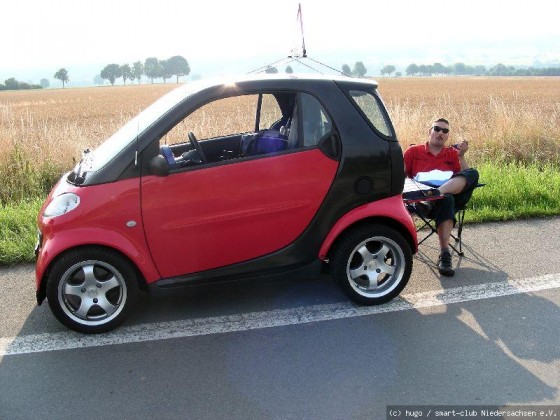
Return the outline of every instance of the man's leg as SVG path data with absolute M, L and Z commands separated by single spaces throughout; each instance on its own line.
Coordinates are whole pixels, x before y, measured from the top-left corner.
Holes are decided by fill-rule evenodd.
M 445 249 L 449 249 L 449 245 L 451 234 L 453 227 L 453 220 L 445 220 L 438 225 L 437 230 L 438 238 L 439 236 L 440 249 L 444 250 Z
M 436 223 L 436 230 L 438 235 L 440 246 L 440 253 L 438 261 L 438 269 L 439 273 L 445 276 L 454 276 L 454 271 L 452 265 L 452 259 L 449 247 L 449 244 L 452 230 L 454 226 L 454 217 L 455 201 L 453 195 L 446 195 L 435 203 L 433 217 Z
M 467 180 L 465 176 L 455 176 L 439 187 L 438 189 L 442 195 L 447 194 L 451 194 L 453 195 L 458 194 L 464 190 L 467 185 Z
M 437 232 L 440 244 L 440 254 L 438 260 L 438 270 L 440 274 L 445 276 L 452 277 L 455 273 L 452 264 L 452 259 L 449 247 L 450 238 L 452 230 L 454 225 L 453 220 L 448 219 L 439 223 L 437 227 Z

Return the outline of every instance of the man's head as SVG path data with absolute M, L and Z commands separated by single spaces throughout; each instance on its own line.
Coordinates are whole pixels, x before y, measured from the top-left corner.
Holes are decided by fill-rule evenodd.
M 429 131 L 430 138 L 429 139 L 429 143 L 434 147 L 439 148 L 443 147 L 448 139 L 449 135 L 449 123 L 445 118 L 440 118 L 432 123 L 432 125 Z

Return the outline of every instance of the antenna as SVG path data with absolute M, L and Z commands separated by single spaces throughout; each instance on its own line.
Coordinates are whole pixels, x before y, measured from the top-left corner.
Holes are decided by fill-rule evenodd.
M 303 29 L 303 22 L 301 4 L 299 2 L 297 15 L 296 20 L 296 25 L 294 33 L 295 33 L 294 46 L 292 49 L 288 58 L 298 58 L 303 57 L 303 58 L 307 57 Z M 301 48 L 298 43 L 299 39 L 298 34 L 301 36 Z
M 341 71 L 319 61 L 313 59 L 307 55 L 303 30 L 303 23 L 301 3 L 298 4 L 298 9 L 294 31 L 295 36 L 293 46 L 287 58 L 284 58 L 251 71 L 247 74 L 267 72 L 272 69 L 276 72 L 275 66 L 279 65 L 281 63 L 289 64 L 293 62 L 296 62 L 318 73 L 324 74 L 322 71 L 309 64 L 303 62 L 301 59 L 306 59 L 311 61 L 316 64 L 334 71 L 345 76 L 350 76 Z M 301 39 L 301 46 L 300 43 L 300 37 Z

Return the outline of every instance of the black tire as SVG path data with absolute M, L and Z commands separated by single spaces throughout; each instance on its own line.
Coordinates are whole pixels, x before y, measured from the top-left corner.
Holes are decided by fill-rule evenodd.
M 84 248 L 68 252 L 55 262 L 49 273 L 47 281 L 47 299 L 52 312 L 59 321 L 71 329 L 83 333 L 102 333 L 112 330 L 122 323 L 136 302 L 138 295 L 138 280 L 136 272 L 129 262 L 117 253 L 106 249 L 96 248 Z
M 348 297 L 359 304 L 368 305 L 382 304 L 399 295 L 406 285 L 410 277 L 412 269 L 412 254 L 409 244 L 399 232 L 392 228 L 381 225 L 372 224 L 355 228 L 347 233 L 336 246 L 331 259 L 331 277 L 337 282 Z

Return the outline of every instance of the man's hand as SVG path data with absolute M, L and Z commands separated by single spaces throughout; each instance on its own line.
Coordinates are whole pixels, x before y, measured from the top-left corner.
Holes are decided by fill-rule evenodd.
M 469 147 L 468 145 L 468 141 L 463 139 L 460 143 L 459 142 L 456 148 L 457 148 L 459 157 L 463 157 L 466 152 L 467 152 Z

